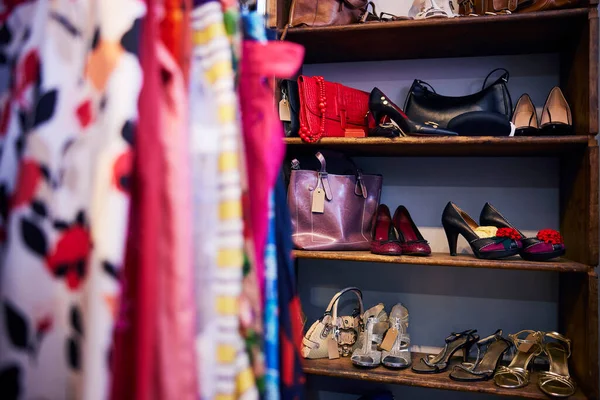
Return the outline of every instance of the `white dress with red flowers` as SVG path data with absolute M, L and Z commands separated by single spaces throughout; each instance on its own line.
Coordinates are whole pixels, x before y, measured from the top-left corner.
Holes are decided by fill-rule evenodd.
M 137 101 L 142 79 L 137 57 L 133 23 L 146 12 L 143 2 L 136 0 L 36 0 L 28 2 L 14 1 L 0 13 L 0 53 L 13 68 L 10 89 L 0 107 L 0 239 L 6 239 L 0 273 L 0 394 L 3 399 L 103 399 L 108 397 L 110 348 L 119 292 L 118 276 L 123 257 L 129 204 L 128 177 L 131 167 L 131 145 L 137 117 Z

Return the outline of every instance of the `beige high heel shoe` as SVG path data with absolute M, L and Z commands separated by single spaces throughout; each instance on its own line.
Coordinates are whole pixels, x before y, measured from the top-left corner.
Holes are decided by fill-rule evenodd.
M 500 387 L 514 389 L 523 387 L 529 384 L 530 380 L 530 375 L 528 367 L 532 360 L 543 352 L 542 343 L 543 333 L 538 331 L 524 330 L 517 333 L 508 335 L 517 350 L 513 359 L 508 367 L 504 366 L 500 366 L 496 372 L 494 378 L 495 384 Z
M 565 135 L 573 133 L 573 127 L 572 116 L 570 107 L 561 90 L 559 87 L 554 87 L 550 92 L 546 100 L 542 113 L 540 124 L 540 129 L 541 135 Z
M 569 376 L 568 359 L 571 355 L 571 340 L 556 332 L 547 332 L 544 337 L 544 341 L 549 339 L 553 341 L 544 344 L 543 348 L 549 360 L 549 370 L 541 372 L 538 382 L 538 386 L 542 391 L 550 396 L 557 397 L 568 397 L 574 394 L 576 390 L 576 385 L 573 379 Z
M 539 135 L 538 119 L 536 109 L 529 95 L 525 93 L 518 100 L 513 113 L 512 122 L 516 129 L 514 136 L 534 136 Z

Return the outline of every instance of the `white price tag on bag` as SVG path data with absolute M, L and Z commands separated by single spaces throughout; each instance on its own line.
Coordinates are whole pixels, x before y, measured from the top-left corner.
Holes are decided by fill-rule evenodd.
M 325 195 L 323 188 L 319 187 L 317 187 L 314 191 L 312 197 L 312 206 L 311 211 L 314 213 L 324 213 Z

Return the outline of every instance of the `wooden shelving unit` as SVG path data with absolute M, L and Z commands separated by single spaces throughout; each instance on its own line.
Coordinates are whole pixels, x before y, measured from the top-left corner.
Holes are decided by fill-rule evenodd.
M 510 15 L 487 16 L 483 18 L 464 18 L 415 20 L 379 23 L 357 24 L 350 26 L 337 26 L 289 29 L 286 39 L 304 45 L 306 50 L 305 63 L 317 63 L 358 61 L 376 61 L 396 59 L 413 59 L 518 54 L 548 53 L 561 51 L 573 42 L 590 17 L 597 16 L 597 10 L 584 8 Z M 411 40 L 407 38 L 419 38 L 419 40 Z M 452 43 L 461 43 L 453 47 Z
M 430 256 L 426 257 L 410 256 L 386 256 L 373 254 L 368 251 L 316 251 L 294 250 L 294 256 L 299 259 L 312 259 L 333 260 L 401 264 L 421 265 L 428 266 L 439 266 L 460 267 L 539 271 L 558 272 L 582 272 L 584 273 L 593 272 L 593 267 L 585 264 L 576 262 L 563 258 L 547 262 L 536 262 L 526 261 L 517 256 L 502 260 L 486 260 L 478 259 L 471 255 L 461 255 L 453 257 L 446 253 L 434 253 Z
M 546 400 L 549 398 L 539 390 L 534 382 L 537 382 L 537 371 L 531 374 L 531 384 L 524 388 L 517 390 L 500 388 L 491 381 L 474 383 L 459 382 L 451 380 L 448 376 L 453 364 L 459 363 L 462 359 L 454 359 L 448 371 L 438 374 L 423 375 L 414 373 L 410 369 L 400 370 L 391 370 L 382 366 L 372 369 L 364 369 L 355 367 L 347 357 L 334 360 L 325 359 L 309 360 L 304 360 L 304 371 L 309 374 L 348 379 L 355 379 L 379 383 L 396 384 L 446 390 L 494 394 L 509 397 Z M 570 399 L 582 400 L 587 398 L 580 389 Z M 413 363 L 426 355 L 421 353 L 412 353 Z
M 341 151 L 350 156 L 495 156 L 557 156 L 570 153 L 578 150 L 583 152 L 590 144 L 594 145 L 596 140 L 586 135 L 572 135 L 574 136 L 528 138 L 524 137 L 434 137 L 370 138 L 323 138 L 316 144 L 306 144 L 299 138 L 284 138 L 289 150 L 295 154 L 315 152 L 315 148 Z
M 599 262 L 598 145 L 594 137 L 598 132 L 598 19 L 597 0 L 580 3 L 580 8 L 520 14 L 464 18 L 405 21 L 346 26 L 289 29 L 286 40 L 303 44 L 306 49 L 305 63 L 318 63 L 545 53 L 558 53 L 560 62 L 560 85 L 572 109 L 576 135 L 560 137 L 521 137 L 517 138 L 479 137 L 428 138 L 410 137 L 392 139 L 382 138 L 325 138 L 313 145 L 302 143 L 299 138 L 285 138 L 289 153 L 314 153 L 316 148 L 338 150 L 352 156 L 457 156 L 483 156 L 556 157 L 560 159 L 560 228 L 568 250 L 565 258 L 547 263 L 528 262 L 517 258 L 499 261 L 480 260 L 470 256 L 451 257 L 445 254 L 434 254 L 429 257 L 386 257 L 363 252 L 342 252 L 294 251 L 296 259 L 342 260 L 352 262 L 388 263 L 557 272 L 559 276 L 558 329 L 572 340 L 572 356 L 569 360 L 570 371 L 579 387 L 574 399 L 599 399 L 598 332 L 598 278 L 595 268 Z M 440 389 L 494 394 L 535 399 L 547 398 L 537 387 L 535 373 L 528 387 L 517 390 L 507 390 L 496 387 L 493 382 L 461 383 L 450 380 L 447 373 L 436 375 L 420 375 L 407 371 L 393 371 L 380 367 L 372 370 L 358 369 L 347 359 L 333 360 L 306 360 L 304 367 L 306 374 Z M 277 27 L 283 28 L 289 8 L 290 0 L 277 0 Z M 412 354 L 417 359 L 423 355 Z

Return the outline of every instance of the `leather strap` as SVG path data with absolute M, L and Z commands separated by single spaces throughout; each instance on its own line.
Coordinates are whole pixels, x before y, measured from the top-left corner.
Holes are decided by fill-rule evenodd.
M 326 310 L 326 314 L 333 312 L 332 317 L 332 324 L 335 328 L 337 325 L 337 309 L 339 300 L 342 295 L 348 292 L 353 292 L 356 296 L 358 300 L 359 306 L 359 310 L 361 317 L 364 313 L 362 298 L 362 292 L 356 287 L 348 287 L 335 294 L 329 304 Z
M 333 198 L 332 191 L 328 179 L 328 174 L 326 170 L 327 165 L 325 158 L 321 152 L 317 152 L 315 156 L 319 161 L 321 166 L 318 173 L 318 177 L 317 188 L 322 183 L 325 194 L 327 200 L 331 201 Z M 362 172 L 351 159 L 346 157 L 349 163 L 351 163 L 354 168 L 356 176 L 356 182 L 354 190 L 355 195 L 362 196 L 365 200 L 368 196 L 368 192 L 364 181 Z
M 567 358 L 571 357 L 571 340 L 561 334 L 557 332 L 545 332 L 544 335 L 556 340 L 561 341 L 567 344 L 567 348 L 568 352 Z
M 319 170 L 318 175 L 317 188 L 321 183 L 325 192 L 325 196 L 328 201 L 330 201 L 333 199 L 332 192 L 329 182 L 328 178 L 328 174 L 326 171 L 326 161 L 322 153 L 318 152 L 315 155 L 319 161 L 321 165 L 320 172 Z
M 356 183 L 354 192 L 356 196 L 361 196 L 365 199 L 367 198 L 368 194 L 366 187 L 363 180 L 362 173 L 360 170 L 357 170 Z
M 346 5 L 348 8 L 353 9 L 359 9 L 366 8 L 369 2 L 368 0 L 342 0 L 342 3 Z
M 321 167 L 319 171 L 319 172 L 324 173 L 326 173 L 326 161 L 324 157 L 321 152 L 317 152 L 315 155 L 315 157 L 319 160 Z
M 470 329 L 472 330 L 467 330 L 458 333 L 452 332 L 445 340 L 446 343 L 450 343 L 464 336 L 468 336 L 474 338 L 475 338 L 475 333 L 478 331 L 475 329 Z
M 494 72 L 499 71 L 503 71 L 503 73 L 491 86 L 496 83 L 502 80 L 506 83 L 508 82 L 509 78 L 509 73 L 506 69 L 502 68 L 497 68 L 493 70 L 486 76 L 482 86 L 483 91 L 486 87 L 487 82 L 490 77 Z
M 416 81 L 412 84 L 421 86 L 421 88 L 425 90 L 429 90 L 429 89 L 434 93 L 436 93 L 435 89 L 428 83 L 420 80 L 414 80 Z

